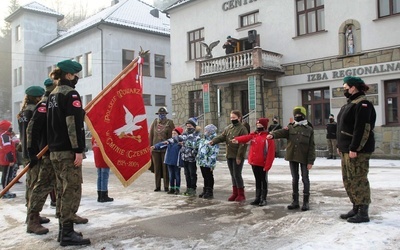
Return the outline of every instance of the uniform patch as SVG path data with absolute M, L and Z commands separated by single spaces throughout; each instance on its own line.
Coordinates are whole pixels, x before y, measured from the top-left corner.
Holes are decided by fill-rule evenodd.
M 47 110 L 46 107 L 38 107 L 38 109 L 37 109 L 39 113 L 46 113 Z
M 368 107 L 368 105 L 364 103 L 360 106 L 364 107 Z
M 72 98 L 76 99 L 77 97 L 78 99 L 78 95 L 74 94 L 73 93 Z
M 80 108 L 82 106 L 80 101 L 78 100 L 76 100 L 71 104 L 75 107 Z

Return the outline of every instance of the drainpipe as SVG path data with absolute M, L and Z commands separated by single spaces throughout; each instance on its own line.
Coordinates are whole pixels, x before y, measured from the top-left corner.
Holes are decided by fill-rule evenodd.
M 103 20 L 101 20 L 99 24 L 95 27 L 100 30 L 101 34 L 101 60 L 100 58 L 101 66 L 101 90 L 105 89 L 104 88 L 104 71 L 103 54 L 103 30 L 100 28 L 99 27 L 103 22 Z
M 264 96 L 263 89 L 264 91 L 263 83 L 264 85 L 263 76 L 265 75 L 261 74 L 260 77 L 260 89 L 261 95 L 262 111 L 262 117 L 265 117 L 265 107 Z

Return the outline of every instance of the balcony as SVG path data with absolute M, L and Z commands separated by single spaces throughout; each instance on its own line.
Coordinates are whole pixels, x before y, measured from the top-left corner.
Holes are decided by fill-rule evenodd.
M 283 73 L 283 70 L 281 66 L 281 61 L 282 55 L 277 53 L 263 50 L 259 47 L 253 49 L 227 55 L 222 57 L 206 59 L 202 60 L 196 61 L 196 78 L 199 79 L 213 77 L 220 75 L 242 72 L 250 72 L 256 70 L 260 70 L 278 73 Z

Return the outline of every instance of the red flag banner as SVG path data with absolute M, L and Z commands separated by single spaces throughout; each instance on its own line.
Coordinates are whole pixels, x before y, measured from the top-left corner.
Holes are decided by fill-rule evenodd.
M 151 161 L 147 121 L 142 94 L 141 58 L 139 57 L 133 61 L 100 93 L 85 107 L 86 115 L 85 120 L 92 134 L 100 148 L 105 161 L 124 186 L 127 187 L 144 172 L 150 167 Z

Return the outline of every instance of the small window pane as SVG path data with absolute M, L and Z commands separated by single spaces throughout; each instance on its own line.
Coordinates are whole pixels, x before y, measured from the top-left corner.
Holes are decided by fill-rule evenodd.
M 305 14 L 301 14 L 300 16 L 299 14 L 299 35 L 306 34 L 306 23 Z
M 380 17 L 390 15 L 390 5 L 389 0 L 379 0 L 379 6 L 380 14 L 379 12 Z
M 395 14 L 400 13 L 400 0 L 393 0 L 393 14 Z
M 317 7 L 323 5 L 324 5 L 324 0 L 317 0 L 317 4 L 316 2 L 317 6 Z
M 305 9 L 304 6 L 304 0 L 299 0 L 301 1 L 297 1 L 297 11 L 303 11 Z
M 314 4 L 314 0 L 307 0 L 306 5 L 307 9 L 314 8 L 315 7 Z
M 387 98 L 387 103 L 388 103 L 387 107 L 388 111 L 388 122 L 393 123 L 398 123 L 398 109 L 397 111 L 398 103 L 398 98 L 394 97 L 390 97 L 392 98 Z
M 321 104 L 317 104 L 315 105 L 314 106 L 314 121 L 313 125 L 318 126 L 318 125 L 322 125 L 323 124 L 322 121 L 323 117 L 322 119 L 322 106 Z
M 318 31 L 324 30 L 325 28 L 324 10 L 325 9 L 322 9 L 317 11 L 318 25 Z
M 330 97 L 330 90 L 329 89 L 325 89 L 324 92 L 324 99 L 328 99 L 329 101 Z
M 314 92 L 314 100 L 321 100 L 322 99 L 322 95 L 321 90 L 317 90 L 315 91 Z
M 166 104 L 165 105 L 166 96 L 162 95 L 155 95 L 155 106 L 165 106 Z
M 147 94 L 143 94 L 142 97 L 143 97 L 144 105 L 147 106 L 151 106 L 151 95 Z
M 315 12 L 309 12 L 308 15 L 308 33 L 315 32 L 316 30 L 316 16 Z

